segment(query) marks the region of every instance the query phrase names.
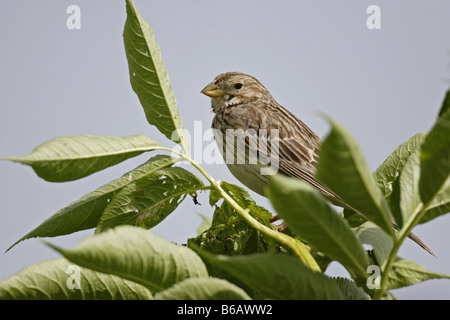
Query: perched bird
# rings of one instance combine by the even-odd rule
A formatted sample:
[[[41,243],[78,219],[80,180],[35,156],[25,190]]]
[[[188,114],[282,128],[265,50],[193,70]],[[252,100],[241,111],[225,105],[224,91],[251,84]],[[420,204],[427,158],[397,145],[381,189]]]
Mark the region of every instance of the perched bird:
[[[246,74],[235,72],[227,72],[219,75],[200,92],[212,98],[212,110],[215,114],[212,124],[216,141],[230,171],[238,180],[255,192],[264,196],[264,187],[270,182],[270,173],[277,172],[304,180],[318,190],[335,205],[356,211],[348,205],[338,196],[328,188],[319,182],[315,177],[318,154],[321,142],[318,136],[306,125],[289,111],[276,102],[268,90],[255,78]],[[412,232],[409,237],[430,253],[434,255],[432,251]],[[272,171],[263,171],[270,167]]]

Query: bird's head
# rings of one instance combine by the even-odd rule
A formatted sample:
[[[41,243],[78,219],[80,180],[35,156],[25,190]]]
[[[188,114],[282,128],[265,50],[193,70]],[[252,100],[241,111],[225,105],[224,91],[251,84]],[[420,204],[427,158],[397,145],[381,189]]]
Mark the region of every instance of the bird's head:
[[[215,112],[224,107],[242,104],[265,98],[271,98],[271,96],[267,89],[255,78],[246,74],[235,72],[227,72],[219,75],[200,92],[212,98],[212,110]]]

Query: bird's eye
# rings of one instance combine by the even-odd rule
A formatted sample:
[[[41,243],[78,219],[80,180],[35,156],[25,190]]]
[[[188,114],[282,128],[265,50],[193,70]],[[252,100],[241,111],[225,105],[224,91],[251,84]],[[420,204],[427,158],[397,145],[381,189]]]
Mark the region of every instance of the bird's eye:
[[[237,89],[241,89],[243,85],[242,83],[236,83],[235,85],[234,83],[234,88]]]

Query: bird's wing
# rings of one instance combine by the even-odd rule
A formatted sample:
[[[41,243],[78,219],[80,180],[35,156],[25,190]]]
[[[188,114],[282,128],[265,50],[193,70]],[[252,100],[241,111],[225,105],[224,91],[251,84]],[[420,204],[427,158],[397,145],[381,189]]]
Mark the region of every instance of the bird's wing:
[[[279,170],[286,175],[302,179],[319,191],[334,204],[345,208],[349,208],[342,199],[315,178],[317,161],[318,161],[318,154],[321,142],[315,133],[305,124],[286,109],[279,105],[279,108],[267,111],[268,126],[274,128],[278,129],[279,136],[277,140],[272,139],[270,145],[274,148],[274,143],[278,143]]]
[[[315,177],[314,173],[308,170],[306,170],[296,163],[291,161],[280,159],[279,166],[279,170],[284,174],[291,177],[295,177],[303,180],[308,183],[320,192],[334,204],[341,207],[345,208],[349,208],[342,199],[333,192],[328,188],[319,182]]]

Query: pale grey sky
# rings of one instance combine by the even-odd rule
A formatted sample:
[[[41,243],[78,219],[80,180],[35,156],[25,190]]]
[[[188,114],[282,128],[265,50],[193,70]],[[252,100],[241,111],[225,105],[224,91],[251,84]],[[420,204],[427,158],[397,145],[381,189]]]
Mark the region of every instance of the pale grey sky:
[[[323,139],[330,128],[318,113],[323,112],[347,127],[360,143],[370,167],[373,171],[398,145],[416,133],[427,131],[433,124],[446,90],[450,84],[450,2],[445,0],[422,1],[334,1],[330,0],[288,1],[238,0],[220,1],[192,0],[152,1],[134,0],[137,9],[153,28],[162,51],[185,127],[191,131],[195,121],[202,121],[204,129],[209,128],[213,116],[208,98],[199,93],[217,74],[228,71],[241,71],[257,77],[270,91],[277,101],[303,120]],[[55,137],[71,134],[84,134],[122,136],[144,133],[167,146],[174,145],[147,123],[141,107],[130,85],[122,35],[126,15],[124,1],[89,0],[75,1],[22,1],[0,1],[0,156],[26,155],[43,142]],[[0,161],[0,252],[4,250],[59,209],[140,164],[153,154],[146,154],[78,181],[66,183],[50,183],[39,179],[29,167]],[[400,256],[418,262],[433,271],[450,274],[450,232],[450,214],[418,227],[414,231],[437,253],[437,260],[408,240],[400,251]],[[153,230],[167,239],[181,244],[194,235],[201,220],[198,213],[211,217],[213,210],[209,207],[206,194],[200,194],[201,206],[195,206],[189,200]],[[60,256],[35,238],[21,243],[6,254],[0,253],[0,281],[29,265]],[[409,288],[393,291],[399,299],[450,299],[450,280],[432,280]],[[67,7],[74,4],[81,8],[81,30],[70,30],[66,27]],[[370,30],[366,27],[367,7],[374,4],[381,8],[381,30]],[[71,247],[93,232],[88,231],[47,240],[63,247]],[[239,184],[223,165],[204,165],[215,179]],[[327,274],[346,275],[338,265],[333,265]],[[271,208],[268,200],[252,193],[259,204]]]

